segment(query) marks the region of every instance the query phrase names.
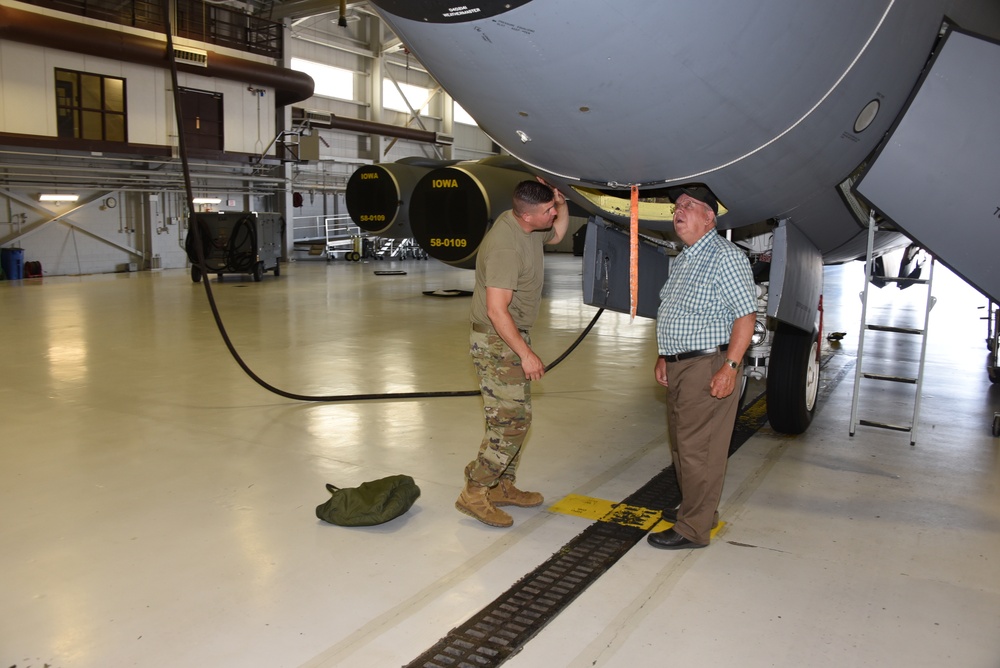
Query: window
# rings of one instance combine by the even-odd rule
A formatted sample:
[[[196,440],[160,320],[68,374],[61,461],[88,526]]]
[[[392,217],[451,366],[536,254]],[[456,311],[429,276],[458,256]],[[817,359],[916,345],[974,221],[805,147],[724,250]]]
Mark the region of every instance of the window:
[[[298,58],[291,58],[291,69],[308,74],[315,82],[314,95],[349,100],[354,100],[354,73],[348,70]]]
[[[405,95],[412,108],[418,111],[420,115],[428,115],[431,92],[428,88],[402,83],[398,85]],[[385,109],[406,113],[410,112],[400,92],[390,80],[386,79],[383,82],[383,105]]]
[[[114,142],[127,142],[126,103],[125,79],[56,68],[55,74],[56,109],[57,113],[57,133],[60,138],[67,138]]]
[[[475,126],[479,126],[473,118],[467,111],[456,102],[455,101],[453,108],[453,117],[455,122]]]

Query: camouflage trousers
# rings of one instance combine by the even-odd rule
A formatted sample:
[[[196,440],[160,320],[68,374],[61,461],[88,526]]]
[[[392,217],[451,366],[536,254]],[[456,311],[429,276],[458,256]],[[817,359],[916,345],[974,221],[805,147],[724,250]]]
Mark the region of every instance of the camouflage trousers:
[[[502,476],[514,481],[520,458],[522,445],[531,421],[531,406],[530,383],[525,377],[519,358],[496,332],[484,333],[472,331],[470,335],[470,352],[479,378],[484,407],[486,429],[477,458],[465,467],[466,479],[475,484],[492,487]],[[528,333],[522,333],[522,337],[530,344]]]

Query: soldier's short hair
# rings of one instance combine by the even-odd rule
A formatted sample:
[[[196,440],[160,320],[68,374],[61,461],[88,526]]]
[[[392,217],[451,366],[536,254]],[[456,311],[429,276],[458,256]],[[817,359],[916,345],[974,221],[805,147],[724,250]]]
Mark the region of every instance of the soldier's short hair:
[[[513,198],[513,209],[516,214],[522,215],[528,207],[539,204],[544,204],[553,201],[554,197],[554,193],[550,187],[540,182],[533,180],[526,180],[517,184],[514,191]]]

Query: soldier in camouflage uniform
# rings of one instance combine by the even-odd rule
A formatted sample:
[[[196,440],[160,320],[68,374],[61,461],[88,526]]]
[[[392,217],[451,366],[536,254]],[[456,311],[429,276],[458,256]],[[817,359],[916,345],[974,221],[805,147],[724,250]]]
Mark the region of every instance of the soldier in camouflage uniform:
[[[465,467],[466,484],[455,505],[459,511],[491,526],[507,527],[513,524],[512,516],[496,507],[504,505],[531,507],[543,503],[542,494],[519,490],[514,484],[522,447],[531,419],[530,381],[540,379],[544,373],[544,365],[530,347],[529,330],[538,314],[543,280],[543,245],[558,243],[565,235],[568,225],[568,213],[565,197],[557,190],[539,181],[522,181],[515,189],[512,209],[499,215],[478,249],[471,319],[470,350],[480,381],[487,431],[481,443],[478,456]]]

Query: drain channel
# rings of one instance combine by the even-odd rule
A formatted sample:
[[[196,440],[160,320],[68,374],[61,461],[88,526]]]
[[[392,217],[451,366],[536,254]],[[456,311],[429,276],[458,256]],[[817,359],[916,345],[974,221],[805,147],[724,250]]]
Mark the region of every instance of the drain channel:
[[[485,608],[449,633],[404,668],[492,668],[500,665],[515,654],[554,617],[648,533],[641,525],[645,516],[676,505],[681,498],[674,472],[670,465],[618,505],[623,512],[612,511],[579,534],[545,562],[520,580]],[[729,452],[730,456],[766,423],[766,401],[763,393],[744,406],[737,416]],[[820,389],[821,399],[826,399],[847,372],[842,369],[831,381]],[[824,370],[833,357],[831,353],[820,362]]]
[[[406,668],[485,668],[499,665],[515,654],[559,612],[567,606],[593,582],[647,534],[645,529],[600,520],[587,528],[536,569],[525,576],[485,608],[458,627],[409,664]],[[676,504],[678,490],[673,468],[667,467],[622,503],[657,511]]]

